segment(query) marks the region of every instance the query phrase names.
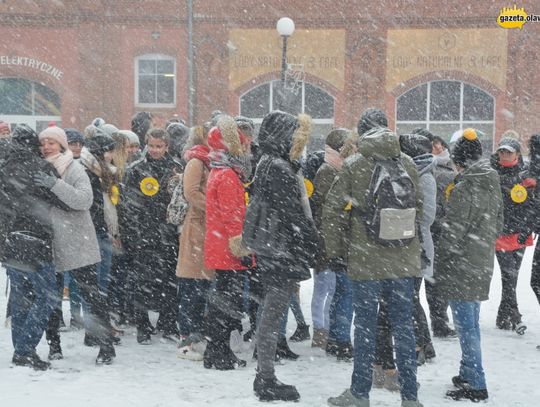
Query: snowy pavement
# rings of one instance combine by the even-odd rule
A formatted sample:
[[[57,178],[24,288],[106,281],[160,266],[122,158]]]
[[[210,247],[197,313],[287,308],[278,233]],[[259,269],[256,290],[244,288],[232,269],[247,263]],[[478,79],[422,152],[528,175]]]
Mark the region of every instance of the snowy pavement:
[[[11,365],[12,348],[10,330],[2,324],[0,328],[0,407],[34,406],[47,407],[113,406],[118,407],[160,407],[209,406],[218,407],[263,405],[253,396],[252,387],[256,363],[251,358],[251,350],[246,346],[240,355],[248,361],[247,367],[240,370],[224,372],[204,369],[202,363],[177,359],[175,344],[161,342],[156,335],[151,346],[137,345],[134,329],[127,330],[122,345],[116,348],[117,358],[112,366],[95,366],[94,361],[98,349],[83,347],[83,331],[70,331],[62,333],[64,360],[52,362],[53,369],[45,372],[37,372],[30,369]],[[518,284],[518,299],[524,322],[529,327],[524,337],[495,329],[495,318],[500,296],[500,275],[496,268],[491,288],[491,299],[482,305],[481,318],[483,356],[490,398],[486,405],[496,407],[522,406],[531,407],[540,406],[540,351],[535,348],[540,344],[540,307],[529,286],[532,250],[528,249]],[[290,345],[301,357],[297,362],[287,361],[276,368],[277,375],[283,382],[296,385],[301,395],[300,402],[288,405],[301,406],[325,406],[327,397],[337,395],[350,384],[352,364],[337,361],[310,347],[310,341]],[[457,402],[444,399],[444,392],[451,388],[450,378],[457,373],[460,352],[458,341],[433,339],[437,355],[432,363],[419,367],[418,381],[422,384],[418,395],[425,407],[460,406],[467,402]],[[399,406],[399,394],[377,389],[371,392],[371,405],[384,407]],[[312,281],[307,281],[302,286],[301,299],[304,312],[309,324]],[[43,338],[37,350],[43,358],[47,356],[48,348]],[[0,298],[0,316],[4,322],[6,299],[3,294]],[[0,276],[0,290],[4,294],[6,281],[3,270]],[[290,315],[289,336],[295,330],[294,318]],[[64,319],[69,322],[68,303],[64,302]]]

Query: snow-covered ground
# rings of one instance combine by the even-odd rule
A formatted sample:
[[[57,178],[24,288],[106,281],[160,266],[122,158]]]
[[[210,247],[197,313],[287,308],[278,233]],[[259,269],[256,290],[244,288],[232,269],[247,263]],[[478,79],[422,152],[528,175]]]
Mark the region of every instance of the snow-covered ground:
[[[83,347],[83,331],[69,331],[61,334],[65,359],[53,362],[53,369],[45,372],[37,372],[30,369],[11,365],[12,348],[10,330],[2,325],[0,329],[0,407],[31,406],[50,407],[109,406],[149,407],[184,406],[252,406],[260,404],[253,394],[252,387],[256,364],[251,358],[251,349],[245,348],[241,355],[249,361],[247,367],[240,370],[224,372],[204,369],[201,363],[177,359],[175,345],[160,342],[155,336],[153,345],[141,346],[136,343],[134,329],[127,330],[122,345],[117,347],[117,358],[112,366],[98,366],[93,363],[98,349]],[[523,406],[531,407],[540,405],[540,351],[535,348],[540,342],[540,308],[529,286],[532,250],[528,249],[522,269],[518,289],[518,299],[523,317],[528,329],[524,337],[495,329],[495,318],[500,296],[500,275],[496,268],[491,288],[491,299],[482,305],[481,318],[483,355],[490,397],[487,404],[494,407]],[[278,377],[284,382],[297,385],[302,400],[294,406],[325,406],[327,397],[337,395],[350,384],[352,365],[327,358],[322,352],[311,349],[309,341],[290,346],[302,356],[297,362],[287,361],[276,368]],[[442,340],[434,339],[437,356],[433,362],[419,368],[420,399],[426,407],[450,406],[462,403],[444,399],[444,392],[451,388],[450,378],[457,373],[460,352],[458,340]],[[399,406],[399,394],[376,389],[371,392],[371,406]],[[301,299],[306,319],[310,319],[310,303],[312,288],[312,280],[302,285]],[[39,354],[45,358],[49,349],[43,339],[38,348]],[[0,314],[4,320],[6,299],[3,294],[0,299]],[[6,281],[2,271],[0,281],[0,291],[4,293]],[[294,317],[290,316],[289,335],[295,330]],[[68,303],[64,302],[65,321],[69,321]]]

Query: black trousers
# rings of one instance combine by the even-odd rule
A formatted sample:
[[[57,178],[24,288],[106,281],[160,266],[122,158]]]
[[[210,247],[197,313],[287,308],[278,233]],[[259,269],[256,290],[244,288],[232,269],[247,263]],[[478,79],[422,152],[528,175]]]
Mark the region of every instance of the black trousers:
[[[107,300],[105,295],[98,290],[96,265],[94,264],[70,271],[72,278],[76,281],[80,294],[88,306],[90,315],[88,316],[89,326],[89,334],[96,338],[100,345],[111,344],[111,339],[112,328],[107,309]],[[46,338],[49,344],[54,343],[60,343],[60,338],[59,331],[61,314],[54,311],[49,320],[46,332]],[[58,300],[61,307],[63,286],[63,275],[58,272],[57,277],[58,287],[62,289],[58,291]]]
[[[532,266],[531,275],[531,279],[530,284],[532,289],[536,296],[540,305],[540,244],[537,242],[535,249]]]
[[[209,340],[219,347],[228,348],[229,341],[231,332],[241,326],[241,321],[243,314],[243,284],[245,275],[245,271],[227,270],[216,270],[215,283],[215,289],[210,293],[208,301],[208,312],[205,319],[204,326],[204,334]]]
[[[149,309],[159,312],[157,327],[167,334],[178,334],[178,329],[177,325],[178,315],[177,288],[176,274],[177,251],[169,244],[159,250],[155,248],[137,251],[133,260],[133,271],[135,283],[134,294],[134,313],[137,327],[143,330],[149,326],[150,322],[148,314]]]
[[[248,311],[250,323],[250,329],[255,332],[257,327],[257,317],[259,306],[263,303],[264,299],[264,286],[261,281],[260,276],[260,272],[258,268],[255,268],[246,270],[247,277],[249,286]]]
[[[524,248],[514,251],[507,251],[509,252],[499,251],[495,253],[501,270],[502,290],[501,300],[498,311],[497,321],[508,319],[515,324],[521,322],[521,315],[518,308],[516,292],[516,288],[518,279],[519,271],[522,261],[525,249]]]

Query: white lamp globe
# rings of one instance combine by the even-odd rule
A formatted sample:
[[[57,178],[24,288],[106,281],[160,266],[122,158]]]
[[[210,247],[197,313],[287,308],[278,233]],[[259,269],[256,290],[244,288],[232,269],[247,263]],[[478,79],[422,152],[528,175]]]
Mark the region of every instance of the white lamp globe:
[[[287,17],[283,17],[279,19],[277,23],[276,28],[280,36],[284,36],[287,37],[292,35],[293,34],[295,29],[295,25],[293,20]]]

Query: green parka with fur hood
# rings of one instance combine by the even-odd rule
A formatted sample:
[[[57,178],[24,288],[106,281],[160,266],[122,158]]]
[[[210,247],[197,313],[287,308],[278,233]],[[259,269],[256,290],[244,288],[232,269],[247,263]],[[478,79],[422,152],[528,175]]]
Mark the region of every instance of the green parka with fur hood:
[[[407,247],[384,247],[372,241],[367,235],[364,221],[360,214],[366,210],[366,197],[375,165],[376,159],[386,159],[398,156],[414,184],[416,192],[417,211],[416,218],[422,219],[422,196],[419,186],[419,179],[415,164],[411,158],[401,153],[398,135],[386,128],[376,128],[362,135],[358,141],[358,153],[345,160],[342,170],[336,178],[327,196],[323,209],[322,233],[325,241],[328,258],[342,257],[346,262],[349,276],[352,280],[376,280],[417,276],[421,276],[420,256],[421,252],[420,243],[417,235]],[[348,203],[352,203],[352,210],[346,210]]]

